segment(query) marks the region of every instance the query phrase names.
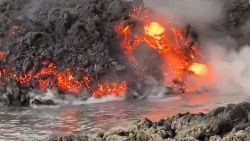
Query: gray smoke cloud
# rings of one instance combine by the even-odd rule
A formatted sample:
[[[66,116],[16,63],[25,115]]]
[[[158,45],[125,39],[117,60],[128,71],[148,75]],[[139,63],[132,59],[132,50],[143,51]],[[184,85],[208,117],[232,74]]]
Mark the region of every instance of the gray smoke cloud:
[[[209,57],[208,61],[209,63],[212,67],[214,72],[215,78],[215,80],[213,84],[213,87],[221,93],[236,93],[249,94],[250,90],[249,84],[250,82],[250,61],[249,63],[250,58],[249,53],[250,55],[250,46],[248,45],[242,46],[238,51],[232,50],[234,49],[229,49],[224,46],[220,46],[217,44],[210,44],[210,48],[207,52]]]
[[[229,93],[237,93],[250,94],[250,89],[249,85],[250,83],[250,45],[246,44],[249,43],[250,27],[250,19],[238,18],[245,14],[240,15],[233,15],[237,12],[237,6],[241,5],[247,7],[249,7],[248,1],[246,0],[237,1],[238,5],[234,4],[237,2],[218,0],[158,0],[154,1],[150,0],[145,0],[145,4],[161,14],[167,18],[172,18],[174,17],[177,22],[184,24],[191,24],[199,34],[199,39],[201,48],[203,49],[205,58],[208,63],[213,69],[214,77],[214,81],[210,84],[205,86],[216,90],[220,93],[226,94]],[[228,25],[237,23],[239,21],[245,23],[241,25],[233,28],[226,27],[222,24],[229,21],[233,23],[227,23]],[[235,10],[232,16],[228,16],[228,12],[226,8],[229,4]]]
[[[5,0],[0,0],[0,6],[4,1]]]
[[[145,4],[159,13],[166,16],[170,16],[181,22],[194,24],[197,25],[203,25],[212,24],[220,21],[222,18],[224,14],[223,3],[221,0],[158,0],[154,1],[150,0],[145,0]]]

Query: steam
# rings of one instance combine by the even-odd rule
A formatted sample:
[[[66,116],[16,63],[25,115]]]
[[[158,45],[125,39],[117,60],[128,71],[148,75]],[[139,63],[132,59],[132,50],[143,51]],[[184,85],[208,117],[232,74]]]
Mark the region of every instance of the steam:
[[[220,21],[224,15],[223,4],[221,0],[159,0],[155,1],[149,0],[145,0],[145,4],[159,13],[169,17],[170,16],[179,21],[185,23],[189,23],[197,25],[206,25],[214,23]]]
[[[221,0],[159,0],[155,1],[149,0],[145,0],[145,4],[151,8],[167,17],[165,18],[173,17],[179,22],[184,25],[187,24],[191,24],[199,34],[199,38],[201,46],[203,50],[207,63],[212,67],[214,76],[213,82],[206,86],[204,86],[215,90],[222,94],[235,93],[250,94],[250,89],[249,85],[250,83],[250,47],[249,43],[250,27],[250,19],[245,19],[245,24],[235,28],[231,30],[223,25],[223,23],[227,17],[226,9],[226,5],[225,1]],[[232,1],[228,1],[232,6]],[[213,26],[217,27],[216,30]]]
[[[149,97],[147,98],[160,98],[165,97],[165,93],[166,95],[169,91],[170,90],[166,88],[165,85],[154,79],[156,78],[149,76],[147,76],[145,80],[146,85],[148,85],[148,87],[146,87],[144,91],[145,91],[144,93],[146,94],[143,94]]]
[[[54,89],[48,89],[44,92],[42,92],[38,90],[34,90],[30,92],[29,93],[30,99],[31,97],[30,104],[33,108],[41,107],[47,107],[47,105],[50,105],[50,107],[56,107],[64,105],[80,105],[95,104],[104,103],[114,101],[120,101],[125,99],[125,97],[121,95],[119,96],[114,96],[108,95],[101,98],[90,97],[88,98],[82,98],[87,96],[88,95],[86,91],[81,93],[76,97],[71,95],[64,95],[58,94],[58,92]],[[36,104],[36,101],[39,101],[44,103],[48,103],[49,101],[53,101],[53,104],[47,104],[42,105]],[[62,96],[64,97],[62,100]]]
[[[228,93],[234,93],[249,94],[250,90],[249,84],[250,82],[250,61],[249,63],[250,55],[249,57],[250,51],[250,46],[246,45],[242,47],[237,51],[228,49],[228,48],[216,45],[214,45],[214,48],[210,49],[209,52],[209,64],[211,64],[215,75],[215,82],[213,83],[213,87],[221,93],[225,94]]]
[[[245,32],[246,33],[250,33],[250,18],[246,23],[246,24],[241,27],[241,30]]]

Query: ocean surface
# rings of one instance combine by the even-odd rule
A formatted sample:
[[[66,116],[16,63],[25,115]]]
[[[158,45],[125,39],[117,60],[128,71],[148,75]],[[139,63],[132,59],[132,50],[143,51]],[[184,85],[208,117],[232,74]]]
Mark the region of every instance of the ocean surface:
[[[191,94],[175,95],[163,97],[156,97],[143,100],[129,101],[125,100],[122,98],[108,97],[101,99],[91,99],[84,102],[78,101],[58,106],[24,108],[12,107],[0,107],[0,140],[25,140],[44,139],[53,136],[58,136],[77,133],[78,134],[90,134],[117,127],[125,126],[141,118],[148,118],[154,121],[170,117],[178,113],[183,112],[181,113],[189,112],[193,113],[206,112],[216,107],[227,105],[229,103],[237,103],[250,100],[248,95],[230,94],[219,95],[208,93],[203,93],[201,94]]]

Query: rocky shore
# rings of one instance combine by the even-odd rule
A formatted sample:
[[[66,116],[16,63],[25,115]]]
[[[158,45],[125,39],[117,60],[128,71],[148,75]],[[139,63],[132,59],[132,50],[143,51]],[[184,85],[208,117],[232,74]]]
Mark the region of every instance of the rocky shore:
[[[250,103],[241,103],[239,104],[230,104],[225,107],[220,107],[213,110],[206,114],[202,113],[196,114],[187,113],[183,114],[179,114],[167,119],[162,119],[157,122],[153,122],[148,119],[141,119],[128,126],[124,128],[111,129],[111,130],[94,135],[90,136],[76,135],[70,135],[62,137],[52,137],[46,141],[181,141],[179,140],[187,141],[196,141],[200,140],[209,141],[246,141],[250,140]]]

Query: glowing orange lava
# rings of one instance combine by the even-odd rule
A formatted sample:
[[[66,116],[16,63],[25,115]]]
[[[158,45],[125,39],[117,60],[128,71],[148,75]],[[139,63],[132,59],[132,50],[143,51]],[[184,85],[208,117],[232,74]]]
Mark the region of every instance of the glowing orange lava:
[[[165,83],[169,86],[176,88],[176,82],[188,91],[195,88],[192,86],[188,86],[188,84],[184,82],[187,77],[191,77],[189,71],[191,71],[198,75],[207,75],[208,71],[205,64],[200,64],[196,63],[201,54],[197,47],[194,43],[190,43],[185,35],[185,31],[179,27],[169,23],[162,24],[163,22],[158,20],[151,16],[149,10],[143,6],[139,6],[133,8],[130,12],[130,18],[141,22],[144,31],[143,34],[136,32],[133,25],[126,24],[122,23],[118,23],[115,28],[119,38],[121,39],[121,45],[125,54],[127,54],[128,59],[137,72],[140,72],[140,67],[137,62],[136,58],[134,56],[134,52],[137,47],[141,44],[145,44],[150,47],[156,50],[162,57],[164,62],[162,66],[162,72],[165,78]]]
[[[165,30],[164,27],[162,27],[159,23],[155,22],[151,22],[151,23],[145,26],[144,29],[146,34],[155,38],[161,39],[159,38],[161,38],[160,35],[164,34]]]
[[[37,82],[38,80],[39,88],[43,90],[47,88],[51,88],[52,86],[56,86],[61,90],[73,93],[79,93],[86,84],[83,77],[82,80],[76,80],[76,79],[70,69],[66,69],[68,70],[62,72],[58,71],[56,65],[52,63],[48,63],[47,65],[45,62],[46,66],[47,67],[44,67],[39,71],[36,73],[35,74],[30,71],[23,75],[14,75],[15,79],[21,84],[24,85],[31,81],[33,79],[35,79]]]
[[[141,77],[144,76],[144,71],[138,63],[137,59],[134,54],[135,51],[140,44],[144,44],[158,52],[163,59],[163,63],[161,67],[165,83],[178,91],[192,92],[196,87],[186,82],[187,77],[191,77],[190,72],[192,72],[198,76],[208,75],[209,71],[206,65],[197,63],[201,54],[197,46],[190,43],[185,35],[185,31],[181,28],[175,25],[161,21],[158,19],[152,17],[150,10],[142,6],[137,6],[132,8],[129,14],[130,18],[140,22],[141,30],[137,30],[135,23],[118,23],[115,25],[115,29],[121,42],[122,49],[128,60],[132,65],[136,74]],[[9,67],[0,67],[0,82],[5,81],[6,76],[15,80],[22,85],[33,86],[37,86],[42,90],[49,88],[56,87],[65,92],[76,93],[80,93],[84,87],[95,97],[99,98],[105,95],[113,95],[117,96],[126,92],[127,88],[127,81],[121,81],[117,82],[109,81],[102,82],[97,85],[93,84],[94,79],[82,70],[79,70],[85,75],[80,78],[76,78],[73,69],[69,68],[62,70],[57,67],[53,62],[45,61],[41,63],[42,67],[36,72],[31,71],[33,70],[28,71],[23,74],[16,74],[15,72],[11,72],[11,68],[7,69]],[[10,29],[11,35],[16,35],[19,31],[20,26],[14,26]],[[4,58],[5,54],[4,52],[0,51],[0,61]]]
[[[94,82],[88,74],[84,75],[81,79],[77,79],[73,74],[74,74],[72,70],[70,69],[63,70],[59,70],[56,65],[47,61],[45,61],[41,63],[44,65],[38,72],[34,73],[31,70],[24,74],[19,75],[9,71],[7,67],[0,67],[0,81],[1,83],[5,81],[7,77],[12,78],[13,78],[22,85],[32,86],[32,84],[35,88],[37,85],[40,90],[44,90],[49,88],[56,87],[65,92],[68,92],[74,94],[80,93],[83,88],[87,89],[89,93],[96,97],[100,98],[105,95],[111,95],[118,96],[122,94],[125,94],[127,89],[127,82],[125,81],[118,82],[110,81],[105,81],[105,83],[101,83],[97,84],[97,87],[93,87],[92,84]],[[81,70],[82,72],[82,69],[78,69]]]
[[[190,71],[197,75],[202,76],[206,76],[210,73],[209,72],[207,65],[203,64],[196,63],[192,64],[189,68],[189,72]]]
[[[43,62],[44,66],[41,70],[36,73],[31,72],[33,71],[28,71],[26,74],[22,75],[18,75],[14,74],[13,76],[20,84],[24,85],[28,84],[34,80],[38,82],[39,89],[44,90],[48,88],[54,87],[54,86],[65,92],[69,92],[75,94],[80,93],[83,88],[87,88],[87,89],[94,97],[98,97],[99,98],[105,95],[113,95],[118,96],[125,93],[127,89],[127,85],[126,81],[122,81],[121,83],[117,82],[112,82],[106,81],[105,83],[96,85],[99,86],[96,88],[91,86],[92,80],[88,75],[83,76],[83,78],[79,80],[75,78],[71,69],[67,69],[64,71],[59,71],[56,66],[55,64],[47,62]],[[2,68],[2,71],[0,71],[1,76],[7,73]]]
[[[116,82],[106,82],[103,84],[98,84],[98,88],[93,92],[93,96],[98,97],[102,97],[104,95],[113,95],[117,96],[121,94],[124,94],[125,93],[127,89],[127,85],[126,81],[121,82],[120,84]]]

